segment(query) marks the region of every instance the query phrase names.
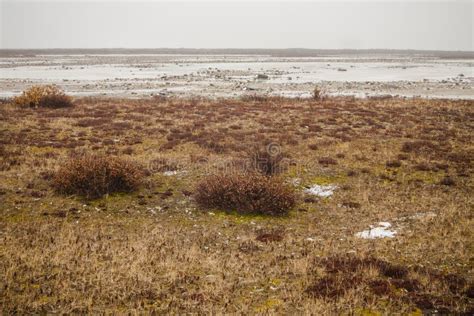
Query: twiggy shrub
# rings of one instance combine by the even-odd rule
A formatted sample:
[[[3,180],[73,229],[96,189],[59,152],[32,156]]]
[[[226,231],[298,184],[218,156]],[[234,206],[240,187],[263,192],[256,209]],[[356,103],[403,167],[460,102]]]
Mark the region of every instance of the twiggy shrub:
[[[98,198],[105,194],[117,192],[130,192],[136,190],[141,183],[143,178],[143,173],[140,167],[131,161],[116,157],[110,157],[103,155],[82,155],[77,157],[73,157],[60,167],[53,177],[52,186],[58,193],[67,194],[75,194],[90,198]]]
[[[209,176],[202,180],[197,186],[195,192],[195,198],[198,204],[204,208],[219,209],[230,211],[236,211],[243,214],[254,213],[269,215],[286,215],[295,204],[296,197],[293,188],[285,184],[278,177],[268,177],[258,173],[247,173],[235,172],[233,173],[223,173]]]
[[[279,146],[275,146],[271,144],[264,147],[253,147],[247,151],[247,157],[250,164],[250,169],[258,172],[267,176],[271,176],[285,171],[288,167],[286,163],[288,162],[286,154],[281,152]]]
[[[315,87],[312,93],[312,98],[315,100],[322,100],[324,98],[324,94],[322,90],[318,87]]]
[[[21,106],[38,107],[59,108],[64,107],[68,107],[72,106],[72,98],[66,95],[62,90],[57,87],[53,85],[37,85],[31,87],[23,92],[20,96],[14,98],[13,100],[14,104]]]

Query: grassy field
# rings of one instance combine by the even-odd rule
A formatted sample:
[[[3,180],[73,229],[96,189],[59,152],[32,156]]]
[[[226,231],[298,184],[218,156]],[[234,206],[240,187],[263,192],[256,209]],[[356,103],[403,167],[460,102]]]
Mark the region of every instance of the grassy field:
[[[0,304],[3,314],[48,313],[121,313],[131,312],[279,314],[357,314],[363,315],[436,313],[469,314],[474,313],[473,260],[473,211],[474,103],[470,101],[407,99],[374,99],[330,98],[323,100],[303,100],[252,97],[239,100],[171,99],[121,100],[86,98],[75,100],[75,107],[60,109],[28,108],[0,104]],[[240,167],[247,160],[246,150],[256,145],[287,154],[286,167],[279,177],[295,186],[298,193],[297,205],[286,216],[241,215],[236,211],[202,209],[196,204],[193,195],[197,183],[207,174]],[[146,172],[145,181],[137,192],[112,194],[93,200],[57,194],[51,187],[51,177],[69,156],[79,152],[100,153],[128,158],[140,164]],[[365,239],[355,235],[380,222],[389,222],[396,234],[393,238]],[[315,184],[336,186],[334,194],[327,197],[308,195],[304,189]]]

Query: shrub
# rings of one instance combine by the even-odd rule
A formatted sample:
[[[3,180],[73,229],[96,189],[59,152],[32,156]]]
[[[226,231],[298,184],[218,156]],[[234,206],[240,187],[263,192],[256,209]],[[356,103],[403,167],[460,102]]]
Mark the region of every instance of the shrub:
[[[234,210],[240,213],[258,213],[268,215],[285,215],[295,204],[295,194],[293,188],[283,183],[279,178],[273,177],[267,177],[261,174],[255,173],[231,173],[227,174],[221,173],[222,174],[212,175],[207,177],[198,184],[195,191],[195,199],[200,206],[213,209],[214,208],[232,211]]]
[[[178,167],[178,163],[174,161],[167,159],[163,157],[159,157],[150,161],[149,171],[153,173],[158,172],[175,171],[179,169]]]
[[[449,176],[444,177],[439,183],[442,185],[449,186],[454,186],[455,184],[455,182],[453,178]]]
[[[0,98],[0,105],[9,104],[11,103],[11,99],[9,98]]]
[[[266,243],[271,242],[279,242],[283,240],[284,239],[285,231],[281,228],[273,228],[275,229],[265,230],[260,229],[260,230],[256,232],[258,233],[255,239],[258,241]]]
[[[386,162],[386,167],[391,168],[397,168],[401,167],[401,162],[398,160],[390,160]]]
[[[318,159],[319,164],[321,164],[325,166],[332,165],[337,165],[337,161],[334,159],[330,157],[322,157]]]
[[[313,151],[318,150],[318,145],[316,144],[309,144],[308,147],[310,150],[315,150]]]
[[[429,164],[425,162],[423,162],[416,164],[414,167],[415,170],[422,171],[436,171],[434,167]]]
[[[287,167],[284,163],[286,156],[285,154],[281,152],[281,147],[275,144],[270,144],[264,147],[254,147],[247,151],[247,157],[250,162],[250,167],[252,171],[256,171],[268,176],[274,175],[285,171]]]
[[[39,103],[39,107],[54,108],[61,108],[68,107],[72,106],[72,101],[71,97],[64,94],[57,94],[53,95],[47,95],[41,98]]]
[[[324,96],[323,93],[319,87],[315,87],[312,94],[312,98],[315,100],[319,100],[323,99]]]
[[[319,132],[323,131],[323,128],[321,126],[317,125],[312,124],[314,125],[309,125],[308,127],[308,131],[311,132]]]
[[[14,98],[13,101],[16,105],[22,106],[37,107],[44,107],[55,108],[68,107],[72,106],[72,100],[70,96],[68,96],[61,90],[57,87],[53,85],[37,85],[31,87],[23,92],[20,96]]]
[[[419,153],[425,151],[433,151],[437,149],[437,146],[433,143],[429,141],[421,140],[416,140],[418,141],[406,142],[402,145],[401,151],[407,153],[412,152]]]
[[[143,173],[140,167],[133,162],[116,157],[110,157],[103,155],[83,155],[70,158],[66,163],[61,166],[54,176],[52,185],[58,193],[69,194],[75,194],[91,198],[98,198],[105,194],[117,192],[130,192],[136,190],[142,181]]]

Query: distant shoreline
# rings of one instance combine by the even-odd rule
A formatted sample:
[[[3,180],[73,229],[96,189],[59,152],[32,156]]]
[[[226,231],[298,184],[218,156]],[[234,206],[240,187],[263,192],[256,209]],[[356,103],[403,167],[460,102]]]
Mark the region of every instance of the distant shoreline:
[[[474,59],[474,51],[446,51],[426,50],[372,49],[304,49],[300,48],[280,49],[237,49],[233,48],[211,49],[183,48],[139,48],[135,49],[127,48],[94,48],[90,49],[76,48],[57,48],[53,49],[0,49],[0,57],[10,57],[14,56],[23,57],[30,57],[36,55],[56,55],[93,54],[128,54],[132,55],[137,54],[172,54],[195,55],[268,55],[274,57],[313,57],[337,55],[341,56],[368,55],[394,55],[430,57],[444,59]]]

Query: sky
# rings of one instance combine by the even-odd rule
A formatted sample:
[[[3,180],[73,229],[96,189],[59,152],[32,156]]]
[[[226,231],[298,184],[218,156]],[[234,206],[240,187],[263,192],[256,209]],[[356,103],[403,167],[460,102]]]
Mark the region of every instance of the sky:
[[[0,0],[0,48],[220,48],[267,48],[370,49],[374,48],[391,49],[448,50],[473,51],[473,32],[474,0],[429,1],[425,0],[387,1],[333,1],[241,1],[231,0],[209,1],[120,1],[104,0],[100,1],[86,0]]]

